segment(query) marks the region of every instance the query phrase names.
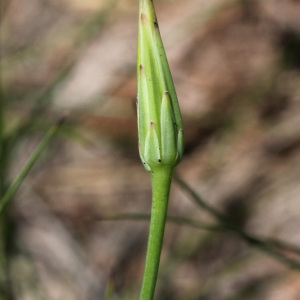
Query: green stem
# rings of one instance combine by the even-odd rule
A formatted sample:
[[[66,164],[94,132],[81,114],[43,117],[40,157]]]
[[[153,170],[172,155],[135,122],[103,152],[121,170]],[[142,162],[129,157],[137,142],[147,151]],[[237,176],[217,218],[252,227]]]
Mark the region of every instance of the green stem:
[[[173,168],[159,168],[154,170],[151,175],[152,183],[152,204],[150,224],[146,259],[142,287],[140,296],[140,300],[152,300],[154,295],[155,288],[159,266],[161,250],[163,241],[164,231],[166,220],[169,196],[173,170]]]

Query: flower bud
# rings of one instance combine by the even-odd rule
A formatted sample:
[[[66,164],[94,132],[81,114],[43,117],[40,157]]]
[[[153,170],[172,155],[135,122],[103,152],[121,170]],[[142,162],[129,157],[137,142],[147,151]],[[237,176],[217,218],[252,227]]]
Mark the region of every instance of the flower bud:
[[[139,153],[146,170],[151,171],[158,167],[165,166],[173,168],[180,162],[183,154],[183,131],[180,110],[175,89],[160,34],[152,0],[140,0],[139,18],[138,41],[137,67],[138,89],[137,105],[138,117]]]

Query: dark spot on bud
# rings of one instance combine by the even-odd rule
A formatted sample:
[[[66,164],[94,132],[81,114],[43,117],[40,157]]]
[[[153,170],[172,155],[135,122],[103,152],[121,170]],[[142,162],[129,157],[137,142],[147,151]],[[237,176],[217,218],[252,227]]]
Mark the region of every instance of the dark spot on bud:
[[[154,21],[154,25],[157,29],[158,28],[158,24],[156,20]]]
[[[161,162],[161,159],[158,159],[158,162]]]
[[[143,65],[141,63],[139,67],[141,72],[144,70]]]

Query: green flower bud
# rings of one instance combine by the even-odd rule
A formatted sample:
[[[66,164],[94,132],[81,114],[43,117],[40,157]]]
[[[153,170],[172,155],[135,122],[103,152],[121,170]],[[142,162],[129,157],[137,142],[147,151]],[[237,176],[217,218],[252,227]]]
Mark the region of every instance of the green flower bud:
[[[140,0],[139,21],[138,46],[137,65],[138,91],[137,103],[138,119],[139,150],[140,156],[146,170],[151,171],[158,167],[165,166],[173,168],[180,162],[183,154],[183,131],[180,110],[174,85],[159,30],[156,16],[152,0]]]

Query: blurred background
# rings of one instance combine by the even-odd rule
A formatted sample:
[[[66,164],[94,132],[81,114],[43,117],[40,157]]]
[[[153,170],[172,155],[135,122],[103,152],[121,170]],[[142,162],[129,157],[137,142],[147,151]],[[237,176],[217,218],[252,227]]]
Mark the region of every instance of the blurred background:
[[[1,0],[1,58],[2,112],[4,116],[1,156],[1,175],[7,188],[50,126],[64,115],[68,120],[35,165],[1,218],[0,299],[35,300],[87,300],[102,299],[113,290],[112,299],[138,299],[146,248],[151,198],[150,179],[140,162],[137,149],[136,102],[136,79],[135,70],[138,0]],[[155,4],[161,31],[176,87],[183,116],[186,144],[185,157],[176,172],[210,205],[229,216],[232,222],[262,240],[276,239],[290,246],[280,250],[281,256],[300,260],[300,183],[300,0],[252,0],[156,0]],[[178,220],[167,224],[156,295],[156,300],[253,300],[300,300],[300,279],[299,266],[288,266],[224,227],[219,230],[188,226],[187,222]],[[196,205],[182,187],[174,182],[170,199],[169,214],[212,225],[218,223],[211,215]]]

